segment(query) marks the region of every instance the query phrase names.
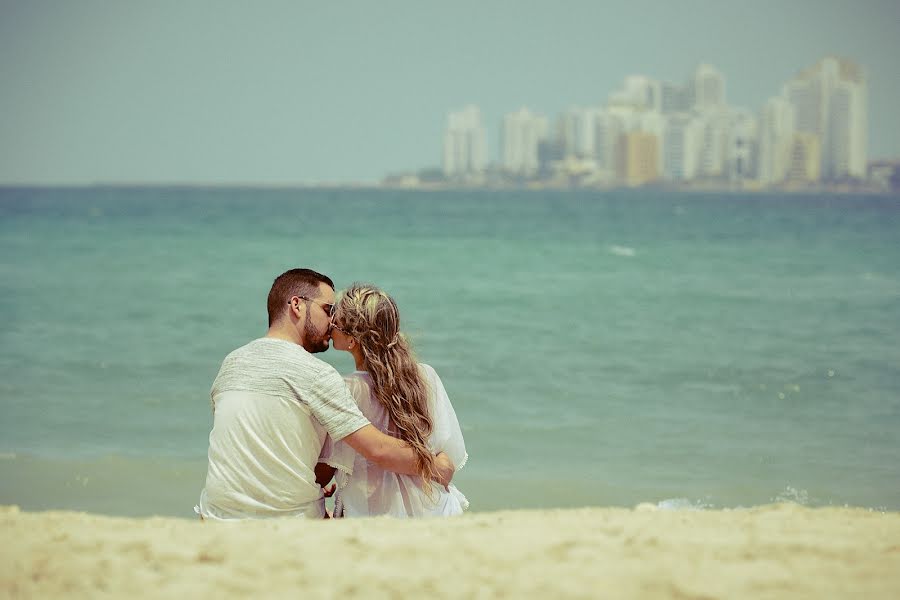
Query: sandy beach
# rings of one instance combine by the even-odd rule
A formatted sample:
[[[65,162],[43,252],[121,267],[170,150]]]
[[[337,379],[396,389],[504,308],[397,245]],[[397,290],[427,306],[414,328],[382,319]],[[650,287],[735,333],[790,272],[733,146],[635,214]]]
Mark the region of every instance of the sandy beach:
[[[742,510],[720,511],[666,511],[644,504],[632,510],[599,508],[546,511],[514,511],[473,514],[442,520],[401,521],[386,519],[323,521],[280,520],[217,524],[167,518],[127,519],[68,512],[24,513],[14,506],[0,509],[4,542],[0,564],[0,595],[13,598],[92,597],[200,597],[219,598],[308,596],[321,597],[410,598],[574,597],[579,598],[900,598],[900,514],[849,508],[810,508],[784,504]]]

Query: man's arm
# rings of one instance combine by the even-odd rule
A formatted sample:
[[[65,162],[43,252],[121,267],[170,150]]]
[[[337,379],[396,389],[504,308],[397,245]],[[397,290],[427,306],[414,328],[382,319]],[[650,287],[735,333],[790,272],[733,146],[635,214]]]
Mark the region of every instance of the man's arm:
[[[401,474],[412,475],[418,475],[416,454],[405,442],[385,434],[370,424],[343,438],[344,441],[365,458],[386,470]],[[435,458],[435,462],[439,475],[437,482],[446,488],[452,479],[456,467],[444,453],[440,453]]]

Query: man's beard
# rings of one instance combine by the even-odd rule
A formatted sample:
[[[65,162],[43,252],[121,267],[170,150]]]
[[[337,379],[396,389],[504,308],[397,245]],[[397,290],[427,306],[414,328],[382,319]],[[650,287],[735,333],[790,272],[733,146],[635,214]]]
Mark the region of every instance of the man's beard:
[[[315,330],[307,312],[304,323],[304,342],[303,346],[309,353],[319,353],[329,350],[329,341],[327,332],[323,335]]]

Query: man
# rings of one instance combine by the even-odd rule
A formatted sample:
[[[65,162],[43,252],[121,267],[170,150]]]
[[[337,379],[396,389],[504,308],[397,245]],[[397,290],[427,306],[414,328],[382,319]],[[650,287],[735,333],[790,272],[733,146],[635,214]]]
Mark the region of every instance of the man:
[[[227,355],[210,391],[215,419],[209,438],[208,471],[199,506],[200,517],[211,519],[231,519],[285,516],[325,517],[323,492],[316,480],[315,468],[327,433],[335,441],[343,440],[357,452],[388,471],[417,475],[416,453],[403,442],[378,431],[360,412],[340,375],[333,367],[311,355],[328,350],[335,297],[333,282],[326,276],[308,269],[291,269],[275,279],[268,296],[269,329],[265,337],[253,341]],[[443,485],[448,485],[455,467],[443,453],[436,458]]]

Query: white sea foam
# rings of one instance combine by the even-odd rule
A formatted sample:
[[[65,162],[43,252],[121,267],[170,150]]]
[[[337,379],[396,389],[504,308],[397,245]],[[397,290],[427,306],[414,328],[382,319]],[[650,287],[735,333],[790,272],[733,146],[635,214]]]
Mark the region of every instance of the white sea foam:
[[[614,255],[624,257],[632,257],[636,256],[636,252],[634,248],[626,246],[613,245],[609,247],[609,252]]]
[[[791,486],[787,486],[779,494],[770,499],[772,502],[783,503],[793,503],[805,506],[809,504],[809,495],[807,491],[802,489],[799,490]]]
[[[660,501],[657,505],[657,508],[661,510],[702,510],[710,508],[714,506],[701,500],[692,500],[688,498],[672,498]]]

